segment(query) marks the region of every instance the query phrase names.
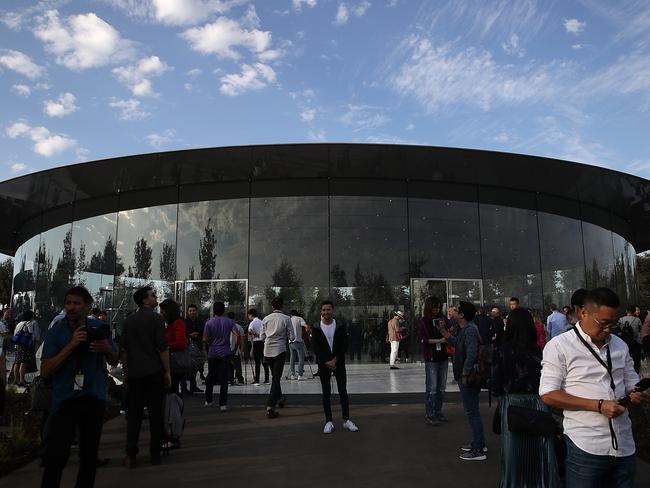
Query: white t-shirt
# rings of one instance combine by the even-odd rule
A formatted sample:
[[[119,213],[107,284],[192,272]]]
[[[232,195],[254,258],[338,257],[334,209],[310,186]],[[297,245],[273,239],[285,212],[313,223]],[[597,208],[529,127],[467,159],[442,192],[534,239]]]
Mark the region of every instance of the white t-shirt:
[[[257,335],[254,335],[252,340],[255,342],[265,340],[260,337],[262,330],[263,322],[257,317],[255,317],[250,323],[248,327],[248,333],[252,335],[253,333]]]
[[[302,328],[306,326],[306,323],[302,317],[296,316],[291,316],[291,320],[292,326],[294,329],[295,340],[290,342],[298,342],[303,343],[302,334],[303,330]]]
[[[331,351],[333,352],[333,345],[334,335],[336,327],[336,322],[333,318],[332,324],[324,324],[321,320],[320,325],[322,330],[326,338],[329,345]]]

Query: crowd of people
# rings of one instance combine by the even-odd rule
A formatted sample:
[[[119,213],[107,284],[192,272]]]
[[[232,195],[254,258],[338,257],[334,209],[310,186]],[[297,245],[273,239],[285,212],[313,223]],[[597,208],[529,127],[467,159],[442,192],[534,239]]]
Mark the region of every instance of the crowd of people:
[[[650,360],[650,314],[644,320],[638,307],[628,307],[625,316],[618,318],[619,298],[608,288],[575,291],[570,304],[561,310],[553,303],[545,323],[539,315],[520,307],[518,298],[512,296],[507,316],[496,307],[487,312],[464,300],[442,312],[444,305],[437,297],[427,297],[417,325],[417,337],[422,349],[425,375],[425,423],[437,427],[450,421],[443,411],[450,360],[472,439],[460,447],[459,459],[469,462],[488,459],[484,428],[480,410],[480,392],[486,388],[499,400],[491,430],[501,435],[501,487],[556,487],[564,477],[567,486],[632,486],[635,470],[635,448],[627,406],[649,400],[638,375],[642,359]],[[221,301],[214,302],[210,320],[200,320],[197,305],[189,304],[184,315],[179,304],[170,298],[159,303],[155,289],[145,286],[132,295],[137,309],[123,321],[120,337],[112,337],[103,311],[91,308],[93,299],[85,287],[77,286],[66,292],[64,310],[51,323],[41,348],[41,378],[52,386],[52,403],[44,432],[43,487],[58,487],[75,437],[81,451],[77,485],[93,487],[105,407],[108,366],[122,366],[125,387],[123,405],[127,418],[124,466],[134,469],[139,461],[139,437],[145,410],[150,422],[149,461],[160,465],[162,450],[181,446],[179,441],[163,429],[163,417],[170,396],[205,394],[204,407],[213,407],[215,385],[219,385],[218,408],[228,412],[228,387],[242,383],[242,355],[250,353],[254,363],[252,384],[271,384],[265,410],[267,419],[276,419],[285,403],[281,380],[289,354],[289,371],[285,379],[303,380],[307,345],[315,360],[321,385],[324,419],[323,434],[335,431],[331,403],[331,376],[336,380],[341,406],[343,429],[356,433],[359,429],[351,419],[345,358],[350,352],[350,332],[343,317],[336,315],[332,301],[322,301],[319,320],[309,326],[295,309],[285,315],[281,296],[272,300],[272,311],[261,319],[256,309],[247,310],[248,325],[244,329]],[[18,386],[26,383],[25,373],[34,359],[39,329],[31,312],[22,313],[18,324],[11,324],[11,309],[6,309],[0,322],[0,351],[14,344],[16,358],[11,377]],[[406,316],[396,309],[387,325],[386,343],[390,346],[389,369],[395,369]],[[0,357],[1,381],[7,382],[4,355]],[[198,387],[197,376],[205,381],[205,391]]]

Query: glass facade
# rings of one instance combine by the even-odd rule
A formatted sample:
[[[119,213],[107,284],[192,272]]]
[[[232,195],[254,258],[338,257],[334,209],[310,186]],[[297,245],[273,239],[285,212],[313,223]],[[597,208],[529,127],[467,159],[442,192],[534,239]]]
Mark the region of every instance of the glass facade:
[[[135,209],[134,199],[116,198],[99,210],[70,206],[68,223],[41,232],[25,241],[16,252],[14,275],[14,307],[35,309],[44,326],[61,310],[64,291],[75,283],[85,284],[95,299],[96,305],[107,310],[116,327],[134,307],[131,296],[135,288],[149,283],[158,290],[159,297],[174,297],[184,304],[195,303],[207,317],[214,299],[224,300],[242,321],[247,307],[256,307],[262,316],[270,311],[272,297],[283,296],[286,310],[296,309],[311,323],[319,320],[320,301],[329,297],[350,328],[350,354],[367,362],[387,359],[386,324],[396,307],[408,315],[401,355],[420,358],[415,333],[424,298],[433,293],[450,305],[464,299],[486,307],[506,305],[510,296],[518,296],[522,305],[537,311],[568,303],[572,292],[578,287],[610,286],[618,292],[624,305],[637,300],[636,253],[621,223],[611,231],[613,217],[606,211],[533,193],[432,182],[396,182],[304,180],[296,191],[295,182],[244,182],[230,187],[174,188],[165,193],[164,204]],[[47,214],[42,225],[47,228]]]

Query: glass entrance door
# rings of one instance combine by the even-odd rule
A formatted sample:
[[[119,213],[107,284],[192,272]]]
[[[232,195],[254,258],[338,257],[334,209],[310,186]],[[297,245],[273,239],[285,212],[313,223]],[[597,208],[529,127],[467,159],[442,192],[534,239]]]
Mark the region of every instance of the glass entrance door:
[[[446,314],[448,306],[457,306],[460,301],[466,301],[472,303],[478,307],[482,305],[483,301],[483,291],[482,280],[478,279],[458,279],[436,278],[415,278],[411,280],[411,291],[413,311],[413,317],[417,318],[421,317],[425,299],[430,296],[435,296],[441,300],[443,307],[443,313]]]
[[[175,297],[185,311],[190,304],[196,305],[199,310],[199,315],[204,321],[212,317],[213,305],[215,301],[224,301],[227,313],[232,311],[235,315],[235,321],[243,326],[248,321],[246,316],[248,299],[248,280],[242,279],[226,279],[222,280],[196,280],[176,281],[175,286]]]

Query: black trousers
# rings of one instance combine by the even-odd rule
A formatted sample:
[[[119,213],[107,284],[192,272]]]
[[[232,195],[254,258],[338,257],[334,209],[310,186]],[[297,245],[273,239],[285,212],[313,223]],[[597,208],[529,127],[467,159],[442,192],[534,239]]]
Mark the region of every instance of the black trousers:
[[[243,383],[244,381],[243,373],[242,368],[241,356],[237,355],[233,355],[231,358],[231,367],[229,373],[229,381],[234,384],[235,377],[239,383]]]
[[[128,396],[127,432],[126,453],[130,456],[137,456],[139,438],[143,416],[143,408],[147,406],[149,417],[150,441],[150,454],[156,457],[160,455],[163,441],[163,418],[162,414],[165,391],[163,373],[138,378],[127,378]]]
[[[281,380],[286,357],[286,352],[284,352],[274,357],[265,357],[266,362],[270,368],[272,377],[270,393],[267,402],[267,408],[274,409],[275,405],[283,396],[281,388]]]
[[[265,375],[264,382],[268,382],[269,378],[269,367],[267,363],[263,361],[263,357],[264,341],[253,341],[253,356],[255,364],[254,377],[254,382],[259,384],[260,380],[260,367],[263,362],[264,373]]]
[[[230,371],[231,356],[227,356],[222,358],[208,358],[208,375],[206,381],[206,385],[205,394],[206,402],[211,403],[213,400],[213,388],[215,383],[220,384],[219,406],[227,405],[229,369]]]
[[[349,399],[347,391],[347,378],[345,364],[337,364],[336,369],[331,370],[323,364],[319,364],[318,371],[318,377],[320,378],[322,389],[322,400],[326,421],[328,422],[333,420],[331,406],[331,386],[330,379],[332,375],[335,377],[341,405],[342,413],[342,418],[345,420],[349,419]]]
[[[45,440],[45,450],[43,458],[44,470],[41,484],[41,488],[58,488],[61,482],[62,472],[69,458],[71,444],[76,430],[79,430],[79,453],[80,461],[75,488],[93,488],[95,480],[97,456],[104,418],[105,402],[94,397],[87,396],[66,400],[50,418],[49,427]]]

